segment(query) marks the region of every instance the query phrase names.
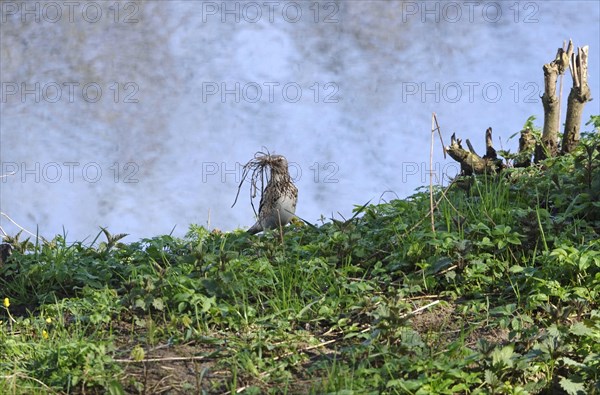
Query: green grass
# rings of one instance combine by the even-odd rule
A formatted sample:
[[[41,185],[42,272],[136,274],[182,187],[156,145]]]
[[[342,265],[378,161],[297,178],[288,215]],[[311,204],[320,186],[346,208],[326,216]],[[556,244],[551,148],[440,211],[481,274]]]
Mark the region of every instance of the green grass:
[[[0,394],[236,393],[311,394],[527,394],[600,394],[600,140],[597,133],[587,135],[576,154],[546,161],[547,168],[509,169],[500,176],[482,176],[444,192],[436,190],[435,232],[430,228],[428,192],[419,192],[407,199],[356,207],[356,215],[348,221],[331,221],[314,228],[297,223],[286,228],[283,240],[277,231],[251,237],[242,231],[223,233],[193,226],[182,240],[166,235],[126,244],[107,233],[93,241],[68,244],[61,235],[43,245],[13,239],[16,251],[0,269],[0,299],[7,298],[11,305],[0,307]]]

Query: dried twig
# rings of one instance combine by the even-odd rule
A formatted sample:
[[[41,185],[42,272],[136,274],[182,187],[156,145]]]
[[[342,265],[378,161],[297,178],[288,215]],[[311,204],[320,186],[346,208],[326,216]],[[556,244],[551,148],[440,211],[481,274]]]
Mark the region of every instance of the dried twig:
[[[440,300],[436,300],[411,312],[406,313],[400,316],[400,318],[407,318],[407,317],[415,315],[420,312],[440,303]]]
[[[406,301],[410,301],[428,299],[437,299],[441,297],[441,295],[420,295],[422,296],[417,296],[405,298],[401,298],[398,300]]]
[[[251,205],[255,214],[257,214],[253,201],[257,194],[259,180],[260,182],[260,188],[261,196],[265,186],[268,182],[268,175],[265,169],[269,166],[271,159],[271,153],[265,148],[265,152],[260,151],[255,153],[254,158],[246,163],[243,168],[242,176],[234,202],[231,207],[234,207],[237,201],[243,183],[249,175],[251,184],[250,193],[250,197]]]
[[[436,116],[434,112],[432,115],[431,142],[430,149],[430,160],[429,175],[430,187],[429,185],[430,193],[430,212],[431,224],[432,232],[435,233],[434,208],[433,193],[433,176],[434,172],[433,167],[433,162],[434,140],[435,126],[437,122]]]
[[[443,148],[444,159],[446,159],[446,149],[443,140],[440,127],[435,113],[432,113],[431,141],[430,154],[430,167],[429,171],[430,187],[430,210],[431,224],[432,230],[435,234],[434,210],[433,195],[433,175],[435,174],[433,168],[434,137],[435,132],[437,131]]]
[[[203,356],[194,356],[190,357],[171,357],[153,358],[149,358],[140,360],[126,359],[114,359],[115,362],[128,364],[133,363],[138,363],[161,362],[169,362],[186,361],[209,360],[213,360],[214,358]]]
[[[11,218],[6,214],[0,211],[0,215],[6,218],[21,230],[34,237],[40,241],[45,242],[45,240],[41,237],[40,237],[24,228],[17,223]],[[5,236],[7,236],[7,234],[0,226],[0,229]]]
[[[11,172],[13,173],[9,173],[4,175],[0,175],[0,179],[3,178],[10,176],[12,176],[16,174],[16,172]]]

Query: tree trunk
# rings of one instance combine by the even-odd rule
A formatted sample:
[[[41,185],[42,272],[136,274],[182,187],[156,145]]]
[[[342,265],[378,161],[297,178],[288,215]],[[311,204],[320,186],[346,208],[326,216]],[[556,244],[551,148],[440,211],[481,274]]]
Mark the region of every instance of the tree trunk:
[[[535,161],[536,163],[548,157],[552,157],[558,155],[558,135],[560,123],[560,112],[559,103],[560,99],[556,94],[556,83],[559,75],[562,75],[569,66],[569,60],[573,51],[573,45],[571,40],[566,51],[562,48],[558,49],[555,60],[543,66],[544,76],[544,84],[545,90],[542,96],[542,102],[544,110],[544,122],[542,138],[542,143],[537,145],[535,151]]]
[[[580,139],[580,131],[582,114],[586,102],[591,100],[591,93],[587,81],[588,57],[588,45],[578,49],[577,56],[573,55],[570,65],[570,69],[573,81],[573,86],[568,97],[567,112],[565,126],[562,143],[561,153],[565,154],[571,152],[577,145]]]

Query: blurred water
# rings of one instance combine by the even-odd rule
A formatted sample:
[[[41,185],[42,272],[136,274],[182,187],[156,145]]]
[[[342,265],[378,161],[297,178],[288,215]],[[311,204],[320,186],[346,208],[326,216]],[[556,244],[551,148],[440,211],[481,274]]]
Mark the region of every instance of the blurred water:
[[[599,94],[600,6],[598,2],[490,2],[308,1],[251,2],[161,1],[73,2],[1,1],[0,74],[2,85],[0,109],[0,161],[2,173],[16,172],[0,180],[0,210],[28,229],[49,237],[66,230],[71,241],[96,235],[99,226],[132,234],[127,240],[167,233],[183,234],[191,222],[228,230],[255,222],[249,202],[249,184],[245,184],[237,206],[231,208],[241,176],[241,166],[263,147],[287,157],[300,192],[297,214],[311,222],[334,215],[350,216],[353,205],[407,196],[427,182],[432,111],[437,113],[447,143],[452,132],[471,140],[483,153],[483,131],[493,126],[497,148],[516,150],[517,140],[507,141],[531,114],[542,120],[543,63],[550,62],[564,39],[572,38],[576,45],[590,44],[590,86],[594,97]],[[435,169],[452,177],[459,167],[449,159],[444,160],[436,138]],[[587,104],[584,119],[600,113],[598,99]],[[10,234],[18,229],[2,217],[0,224]],[[565,101],[572,82],[565,76]]]

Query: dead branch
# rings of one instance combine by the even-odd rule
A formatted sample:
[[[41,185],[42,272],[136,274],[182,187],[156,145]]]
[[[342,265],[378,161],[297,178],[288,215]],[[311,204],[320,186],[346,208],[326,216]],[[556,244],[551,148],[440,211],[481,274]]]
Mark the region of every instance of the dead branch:
[[[492,129],[491,127],[486,130],[486,155],[480,157],[475,151],[471,143],[467,140],[469,151],[466,150],[462,147],[461,140],[456,138],[455,134],[452,135],[450,146],[446,147],[446,150],[451,157],[461,165],[461,173],[464,175],[481,174],[488,173],[494,174],[500,171],[504,167],[502,160],[498,159],[496,151],[493,147],[492,138]]]

